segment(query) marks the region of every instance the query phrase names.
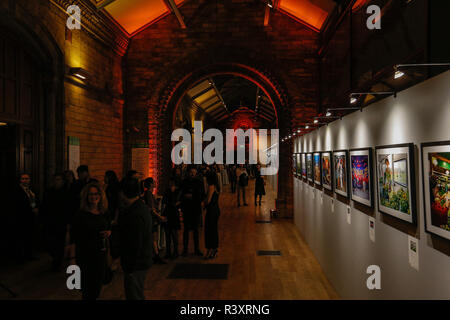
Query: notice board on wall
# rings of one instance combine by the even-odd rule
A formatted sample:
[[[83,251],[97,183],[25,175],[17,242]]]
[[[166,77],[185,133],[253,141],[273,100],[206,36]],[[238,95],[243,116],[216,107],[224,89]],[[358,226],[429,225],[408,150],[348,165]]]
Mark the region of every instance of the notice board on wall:
[[[80,139],[77,137],[68,136],[68,169],[74,171],[72,172],[76,172],[76,170],[80,165]]]
[[[137,148],[132,148],[132,159],[131,166],[133,170],[135,170],[144,177],[148,176],[149,166],[149,148],[139,147]]]

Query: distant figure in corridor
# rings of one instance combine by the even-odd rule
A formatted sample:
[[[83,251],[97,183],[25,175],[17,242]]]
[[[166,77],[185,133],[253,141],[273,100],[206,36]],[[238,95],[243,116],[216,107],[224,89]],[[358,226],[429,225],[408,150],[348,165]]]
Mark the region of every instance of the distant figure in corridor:
[[[139,180],[129,177],[121,180],[121,190],[120,195],[125,207],[123,212],[119,216],[120,248],[121,263],[124,274],[124,287],[127,300],[144,300],[144,286],[147,270],[151,267],[152,263],[153,248],[152,241],[152,215],[149,208],[140,198],[140,189]]]
[[[261,202],[262,196],[266,195],[265,194],[265,182],[262,176],[261,175],[261,170],[260,172],[261,166],[258,164],[255,169],[255,207],[257,204],[257,198],[259,195],[259,206],[261,206]]]
[[[15,209],[14,216],[14,229],[16,248],[16,252],[15,250],[17,260],[21,263],[27,261],[34,260],[33,253],[33,236],[35,231],[36,221],[36,216],[38,213],[38,201],[36,195],[31,189],[31,179],[29,174],[22,173],[19,178],[19,183],[14,192],[14,205]]]
[[[180,219],[179,215],[180,195],[180,191],[176,183],[176,180],[172,178],[169,182],[169,186],[164,195],[162,201],[164,209],[163,207],[162,215],[168,220],[163,223],[165,231],[166,241],[166,252],[165,259],[177,258],[179,254],[178,249],[178,230],[180,230]],[[173,245],[173,254],[172,251],[172,243]]]
[[[234,193],[236,192],[236,185],[237,181],[236,174],[236,167],[237,166],[233,165],[229,167],[229,178],[231,186],[231,192]]]
[[[184,250],[183,251],[183,257],[188,255],[189,232],[193,230],[194,240],[195,254],[202,257],[203,255],[199,248],[199,232],[198,230],[202,216],[202,212],[201,203],[205,196],[203,182],[197,178],[197,170],[195,166],[191,166],[189,170],[188,177],[183,181],[181,191],[181,204],[183,215],[184,228],[183,237]]]
[[[245,191],[248,184],[249,177],[248,173],[243,164],[240,164],[236,170],[237,186],[237,204],[239,208],[240,206],[240,196],[242,192],[243,204],[244,206],[248,206],[246,199]]]
[[[81,270],[81,289],[83,300],[95,300],[99,297],[106,274],[107,262],[107,240],[111,234],[110,227],[110,223],[107,214],[108,205],[106,196],[99,184],[94,182],[84,187],[81,193],[81,198],[80,209],[73,221],[73,235],[75,244],[76,262]]]
[[[218,252],[219,237],[218,232],[218,220],[220,215],[219,202],[219,196],[220,188],[218,183],[216,174],[211,173],[207,175],[208,190],[205,201],[206,214],[205,217],[205,245],[207,252],[205,258],[208,259],[212,259],[216,257]]]

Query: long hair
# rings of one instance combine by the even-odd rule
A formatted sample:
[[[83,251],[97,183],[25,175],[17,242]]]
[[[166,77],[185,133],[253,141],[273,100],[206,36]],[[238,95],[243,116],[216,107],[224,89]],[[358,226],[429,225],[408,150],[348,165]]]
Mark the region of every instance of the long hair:
[[[97,190],[100,195],[100,200],[98,205],[98,209],[103,215],[108,209],[108,202],[105,193],[97,182],[92,182],[85,186],[81,192],[81,198],[80,209],[84,211],[89,211],[88,193],[90,188],[93,188],[98,189]]]
[[[105,172],[105,176],[107,177],[108,181],[108,185],[115,186],[119,184],[119,181],[115,172],[111,170],[109,170]]]

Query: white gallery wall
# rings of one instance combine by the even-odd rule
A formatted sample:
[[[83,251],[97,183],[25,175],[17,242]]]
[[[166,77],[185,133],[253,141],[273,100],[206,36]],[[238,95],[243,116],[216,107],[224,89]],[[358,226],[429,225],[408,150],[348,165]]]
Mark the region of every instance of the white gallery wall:
[[[294,178],[294,221],[306,241],[314,253],[328,278],[343,299],[450,299],[450,256],[434,247],[430,234],[425,232],[424,225],[422,178],[420,143],[450,140],[450,71],[401,92],[395,97],[388,97],[367,107],[361,112],[357,111],[339,120],[294,140],[294,152],[328,151],[407,143],[415,143],[415,166],[417,202],[417,233],[415,237],[419,238],[419,270],[414,269],[409,262],[408,234],[386,223],[379,212],[375,200],[373,210],[375,221],[375,243],[369,237],[369,214],[361,212],[355,208],[353,201],[348,201],[351,208],[351,224],[347,220],[347,204],[338,200],[334,194],[334,213],[331,209],[331,197],[318,189],[309,185],[298,178]],[[366,282],[369,275],[365,271],[369,265],[378,265],[381,269],[381,290],[368,290]],[[374,197],[376,201],[376,186],[374,182]],[[449,247],[448,240],[443,240],[445,246]],[[375,168],[371,174],[375,181]]]

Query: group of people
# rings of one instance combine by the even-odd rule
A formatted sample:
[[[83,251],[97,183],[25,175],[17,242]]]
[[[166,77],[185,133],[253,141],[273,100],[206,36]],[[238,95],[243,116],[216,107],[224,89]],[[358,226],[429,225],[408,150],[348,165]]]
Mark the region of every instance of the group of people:
[[[31,180],[29,174],[21,174],[19,184],[14,192],[15,214],[15,225],[20,232],[17,238],[15,250],[19,262],[33,260],[33,236],[37,220],[41,221],[48,251],[52,258],[52,269],[56,271],[60,270],[65,256],[69,256],[70,264],[77,264],[81,270],[81,288],[83,299],[98,299],[102,286],[110,281],[113,275],[112,265],[119,260],[124,273],[124,286],[127,299],[144,299],[143,291],[146,272],[153,263],[162,264],[166,263],[161,255],[158,240],[158,230],[163,230],[166,242],[164,259],[175,259],[179,256],[178,243],[178,235],[183,224],[183,247],[182,256],[188,256],[190,234],[193,233],[194,247],[194,255],[208,259],[217,258],[219,244],[218,223],[220,214],[219,197],[221,190],[230,182],[232,192],[238,191],[237,201],[239,207],[241,192],[244,206],[248,205],[245,196],[245,191],[250,177],[255,177],[255,206],[259,195],[259,206],[265,191],[259,165],[252,167],[241,165],[236,166],[202,165],[179,166],[175,167],[160,201],[154,194],[155,182],[153,178],[139,179],[137,172],[132,170],[120,181],[114,171],[106,171],[103,185],[97,180],[90,177],[87,165],[80,165],[77,170],[78,180],[72,171],[54,174],[52,186],[46,190],[41,202],[31,188]],[[199,241],[199,228],[204,226],[204,238],[206,253],[201,252]]]

